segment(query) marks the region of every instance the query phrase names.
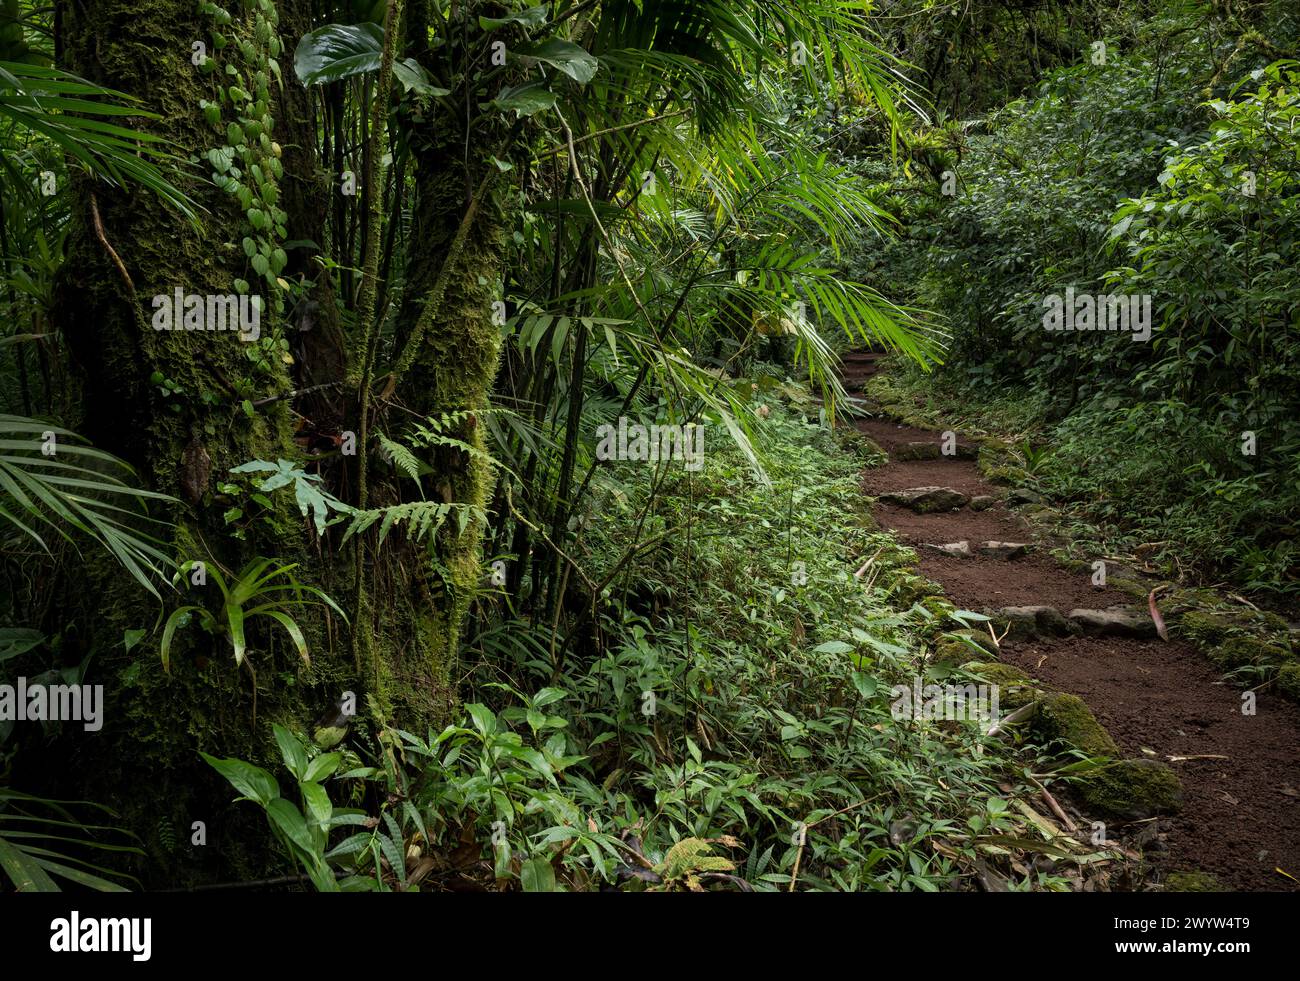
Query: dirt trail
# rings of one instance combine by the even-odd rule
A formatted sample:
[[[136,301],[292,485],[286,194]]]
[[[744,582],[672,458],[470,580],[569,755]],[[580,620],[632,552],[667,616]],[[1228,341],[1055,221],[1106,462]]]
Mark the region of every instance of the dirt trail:
[[[1180,815],[1158,818],[1159,837],[1146,854],[1159,872],[1186,870],[1210,872],[1229,890],[1300,891],[1300,885],[1275,871],[1279,867],[1300,879],[1300,715],[1294,705],[1265,693],[1258,694],[1256,716],[1242,715],[1239,690],[1224,684],[1208,660],[1186,644],[1104,637],[1064,637],[1002,643],[1001,659],[1053,687],[1082,697],[1128,757],[1215,756],[1228,757],[1171,763],[1182,780],[1186,800]],[[1067,570],[1046,555],[1030,554],[1015,560],[952,557],[918,546],[923,574],[942,585],[952,602],[972,611],[1008,606],[1051,605],[1065,612],[1074,608],[1097,609],[1134,602],[1125,593],[1093,587],[1089,576]],[[891,463],[865,473],[864,488],[873,495],[929,484],[950,487],[969,495],[1000,493],[983,479],[973,461],[957,457],[894,463],[894,449],[911,442],[938,442],[940,434],[901,426],[887,419],[866,419],[856,425],[891,454]],[[910,545],[988,541],[1032,542],[1028,527],[999,502],[987,511],[959,510],[920,515],[901,507],[879,502],[875,513],[880,523]],[[860,353],[845,357],[844,382],[849,394],[857,394],[875,369],[875,355]],[[1147,825],[1111,824],[1110,836],[1126,840]]]

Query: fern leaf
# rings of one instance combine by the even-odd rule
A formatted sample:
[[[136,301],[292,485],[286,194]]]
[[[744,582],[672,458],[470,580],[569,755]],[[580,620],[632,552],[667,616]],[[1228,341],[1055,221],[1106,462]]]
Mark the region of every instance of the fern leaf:
[[[382,434],[378,434],[378,440],[395,467],[413,481],[420,487],[420,460],[405,446],[390,439]]]

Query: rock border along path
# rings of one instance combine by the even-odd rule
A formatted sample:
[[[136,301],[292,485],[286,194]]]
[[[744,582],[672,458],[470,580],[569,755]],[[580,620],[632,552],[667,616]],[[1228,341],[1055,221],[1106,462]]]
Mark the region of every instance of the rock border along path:
[[[1045,688],[1080,696],[1128,759],[1166,763],[1182,782],[1182,805],[1178,813],[1139,820],[1107,819],[1106,836],[1142,852],[1150,866],[1146,886],[1178,872],[1210,873],[1225,890],[1300,891],[1300,884],[1275,870],[1300,878],[1300,709],[1266,691],[1258,693],[1255,716],[1243,715],[1241,691],[1225,683],[1207,658],[1187,644],[1158,639],[1152,621],[1128,593],[1092,586],[1091,575],[1070,570],[1034,547],[1031,530],[1006,504],[1006,493],[983,479],[974,461],[977,447],[958,438],[958,453],[940,454],[941,433],[904,426],[883,418],[867,418],[854,424],[889,454],[888,464],[864,472],[863,490],[879,499],[874,513],[881,525],[918,551],[921,572],[961,608],[983,612],[1003,611],[1015,629],[1002,641],[997,660],[1024,672]],[[876,369],[876,354],[858,353],[845,356],[843,371],[846,390],[856,396]],[[923,488],[919,510],[897,492]],[[1096,816],[1074,808],[1082,829]],[[1027,545],[1026,552],[993,546]]]

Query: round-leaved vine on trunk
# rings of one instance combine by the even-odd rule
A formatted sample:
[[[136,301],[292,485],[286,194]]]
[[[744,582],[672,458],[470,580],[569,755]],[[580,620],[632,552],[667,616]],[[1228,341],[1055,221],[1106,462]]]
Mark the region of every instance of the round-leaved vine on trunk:
[[[271,84],[283,85],[278,59],[282,46],[277,29],[279,17],[274,0],[230,0],[246,8],[238,17],[220,5],[201,0],[197,9],[211,20],[212,57],[204,53],[197,63],[198,70],[212,79],[212,98],[199,102],[206,119],[221,139],[202,158],[212,167],[212,183],[237,200],[245,219],[226,248],[242,250],[248,262],[243,276],[232,283],[236,294],[249,295],[271,321],[257,342],[248,344],[246,350],[257,371],[270,373],[272,358],[292,364],[288,342],[279,328],[290,286],[280,275],[288,261],[284,246],[288,216],[279,206],[279,181],[282,176],[281,146],[273,140],[275,121],[271,112]],[[251,415],[251,403],[245,399],[244,408]]]

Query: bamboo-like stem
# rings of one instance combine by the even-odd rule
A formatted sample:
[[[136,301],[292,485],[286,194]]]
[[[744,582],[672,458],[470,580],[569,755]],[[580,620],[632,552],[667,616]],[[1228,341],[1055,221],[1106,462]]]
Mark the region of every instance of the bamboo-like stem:
[[[367,154],[363,177],[363,192],[366,196],[369,221],[364,245],[362,281],[358,297],[357,310],[363,324],[362,339],[363,364],[357,395],[360,416],[358,431],[358,508],[366,509],[368,494],[368,411],[374,359],[380,328],[376,299],[382,217],[384,164],[382,151]],[[393,66],[403,0],[389,0],[385,17],[383,46],[377,83],[371,108],[370,138],[379,142],[384,128],[392,86]],[[355,548],[353,644],[357,667],[361,668],[362,650],[372,651],[363,605],[365,594],[364,537],[358,534]],[[376,689],[380,683],[377,660],[374,666]]]

